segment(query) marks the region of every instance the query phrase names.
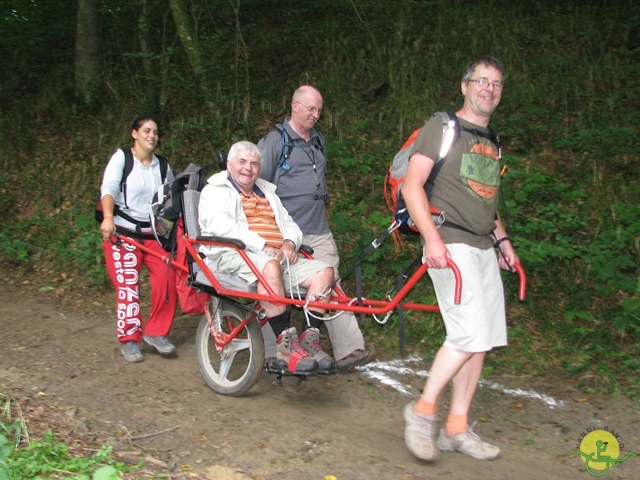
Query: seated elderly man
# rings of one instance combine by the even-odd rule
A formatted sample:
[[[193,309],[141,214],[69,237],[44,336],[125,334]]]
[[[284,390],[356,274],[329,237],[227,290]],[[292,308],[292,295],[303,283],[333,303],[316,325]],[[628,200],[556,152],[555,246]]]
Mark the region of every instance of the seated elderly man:
[[[275,193],[275,185],[259,178],[262,159],[262,150],[252,142],[242,141],[232,145],[227,158],[227,170],[212,175],[202,191],[199,206],[199,222],[202,235],[230,237],[244,241],[248,255],[271,288],[280,296],[285,295],[285,285],[301,286],[307,290],[307,295],[323,294],[334,278],[333,269],[322,262],[298,256],[297,251],[302,239],[302,232],[290,216]],[[289,326],[288,310],[285,305],[276,305],[266,301],[260,303],[277,338],[276,360],[280,369],[287,369],[289,373],[331,370],[336,366],[334,360],[322,350],[318,329],[311,327],[306,321],[299,339],[295,328]],[[212,271],[237,275],[252,284],[258,279],[235,249],[226,247],[201,246],[201,251],[207,256],[206,261]],[[308,315],[315,318],[322,318],[324,310],[308,310]],[[269,294],[259,281],[256,290],[262,294]],[[320,300],[327,301],[326,295]]]

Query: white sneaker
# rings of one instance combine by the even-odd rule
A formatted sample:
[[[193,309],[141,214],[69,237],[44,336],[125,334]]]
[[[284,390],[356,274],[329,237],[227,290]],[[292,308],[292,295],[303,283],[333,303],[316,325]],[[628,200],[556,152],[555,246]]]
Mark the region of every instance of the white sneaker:
[[[144,335],[143,339],[145,343],[155,348],[159,353],[164,355],[168,355],[174,352],[176,348],[169,340],[166,336],[148,336]]]
[[[405,430],[405,443],[410,452],[419,459],[430,461],[436,460],[439,456],[439,451],[436,445],[437,419],[436,415],[425,416],[414,412],[413,409],[415,402],[411,402],[404,408],[404,418],[406,423]]]
[[[449,436],[443,428],[437,440],[437,445],[440,450],[450,452],[456,451],[470,456],[476,459],[483,460],[492,460],[496,458],[500,455],[500,448],[482,441],[478,435],[473,432],[476,422],[471,426],[467,426],[467,432]]]
[[[128,361],[133,363],[137,363],[143,361],[144,357],[140,350],[140,346],[137,342],[133,341],[129,341],[121,344],[121,353],[124,358]]]

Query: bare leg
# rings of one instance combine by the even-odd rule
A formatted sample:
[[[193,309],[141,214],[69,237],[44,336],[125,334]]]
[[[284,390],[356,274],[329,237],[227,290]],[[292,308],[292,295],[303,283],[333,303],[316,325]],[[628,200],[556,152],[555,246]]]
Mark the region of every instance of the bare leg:
[[[301,286],[307,289],[307,296],[315,294],[323,293],[332,282],[334,277],[334,272],[332,268],[328,267],[315,274],[305,281],[301,283]],[[319,313],[324,314],[327,310],[314,307],[313,310]],[[324,301],[328,300],[326,295],[318,300]]]
[[[457,351],[444,346],[442,346],[437,353],[431,368],[430,374],[421,396],[424,401],[436,405],[443,391],[473,354],[471,353]]]
[[[434,405],[438,402],[440,396],[449,383],[452,382],[452,387],[451,413],[455,415],[467,415],[483,368],[486,352],[471,353],[458,351],[442,346],[439,350],[433,363],[430,374],[422,394],[423,400]]]
[[[480,352],[478,353],[473,353],[469,359],[464,363],[458,372],[453,378],[452,384],[452,393],[450,413],[454,415],[461,415],[468,416],[470,406],[483,368],[486,352]]]
[[[284,296],[284,288],[280,264],[275,260],[267,262],[264,268],[262,274],[268,284],[278,296]],[[261,301],[260,305],[265,310],[267,318],[271,318],[286,312],[286,305],[275,305],[267,301]],[[264,295],[268,295],[268,293],[264,286],[258,281],[257,290],[258,293]]]
[[[447,421],[447,426],[442,431],[437,441],[437,446],[441,451],[450,452],[456,451],[480,460],[491,460],[497,458],[500,454],[500,448],[482,441],[466,424],[472,400],[477,387],[484,363],[486,352],[481,352],[466,354],[462,352],[455,352],[451,356],[451,349],[445,349],[451,359],[467,358],[452,378],[452,392],[450,414]],[[425,391],[430,390],[427,385]]]

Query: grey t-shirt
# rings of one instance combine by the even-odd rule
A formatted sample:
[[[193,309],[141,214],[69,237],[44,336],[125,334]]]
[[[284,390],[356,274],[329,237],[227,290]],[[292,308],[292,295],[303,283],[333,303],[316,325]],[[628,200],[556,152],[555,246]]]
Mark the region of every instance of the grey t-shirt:
[[[258,146],[263,149],[264,153],[260,177],[273,183],[277,169],[279,173],[276,193],[293,219],[298,225],[304,234],[316,235],[329,233],[330,229],[328,224],[324,199],[328,194],[325,177],[327,164],[323,142],[319,133],[315,128],[311,130],[311,137],[309,142],[305,142],[288,124],[289,117],[282,122],[294,145],[284,168],[278,166],[283,149],[282,133],[276,129],[272,130],[258,142]]]
[[[489,235],[495,228],[495,220],[500,180],[500,162],[496,146],[483,136],[462,129],[458,138],[447,156],[432,189],[430,202],[445,213],[447,220],[463,228],[441,227],[440,234],[445,243],[465,243],[478,248],[491,248],[492,241]],[[442,122],[439,116],[431,118],[424,126],[413,145],[412,154],[418,152],[434,160],[438,158],[442,134]],[[459,126],[477,130],[485,135],[489,135],[489,130],[470,123],[459,117]]]

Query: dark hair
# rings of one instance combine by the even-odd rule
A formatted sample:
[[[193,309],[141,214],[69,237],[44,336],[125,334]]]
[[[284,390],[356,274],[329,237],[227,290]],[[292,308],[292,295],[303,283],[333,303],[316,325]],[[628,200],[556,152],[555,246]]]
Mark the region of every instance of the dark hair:
[[[143,116],[141,116],[136,118],[133,122],[131,126],[131,130],[135,130],[137,131],[142,125],[143,124],[148,121],[152,121],[156,123],[157,126],[159,124],[158,123],[153,116],[147,115]]]
[[[477,66],[482,65],[492,67],[498,70],[502,75],[504,80],[505,74],[505,68],[503,64],[496,58],[491,56],[483,56],[467,64],[462,76],[462,82],[468,82],[471,78],[471,76],[475,70]]]

